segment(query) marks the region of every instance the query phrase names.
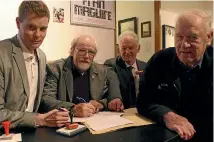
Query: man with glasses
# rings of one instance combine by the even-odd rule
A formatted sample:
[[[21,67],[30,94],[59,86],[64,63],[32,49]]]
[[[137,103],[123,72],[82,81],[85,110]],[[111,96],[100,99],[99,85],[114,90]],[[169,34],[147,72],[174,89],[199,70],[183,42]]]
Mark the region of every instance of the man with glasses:
[[[81,35],[73,40],[71,48],[71,55],[67,59],[63,59],[55,61],[49,64],[47,68],[47,78],[45,83],[44,94],[45,98],[43,100],[44,104],[52,104],[51,101],[56,98],[66,102],[61,104],[62,107],[70,107],[71,102],[72,104],[73,116],[84,117],[88,117],[102,110],[107,109],[114,111],[120,111],[124,108],[122,103],[121,98],[119,87],[119,82],[117,76],[115,72],[103,65],[101,65],[93,61],[95,56],[97,52],[97,46],[96,42],[94,38],[88,35]],[[43,109],[53,109],[48,106]],[[52,106],[53,108],[56,106]]]
[[[140,46],[138,37],[134,32],[130,31],[124,31],[119,37],[119,48],[120,54],[118,57],[106,60],[105,64],[113,68],[117,74],[120,81],[120,89],[123,100],[124,106],[126,108],[135,107],[136,105],[136,97],[138,93],[139,83],[139,79],[146,65],[146,63],[137,59],[136,58],[137,54],[140,50]]]

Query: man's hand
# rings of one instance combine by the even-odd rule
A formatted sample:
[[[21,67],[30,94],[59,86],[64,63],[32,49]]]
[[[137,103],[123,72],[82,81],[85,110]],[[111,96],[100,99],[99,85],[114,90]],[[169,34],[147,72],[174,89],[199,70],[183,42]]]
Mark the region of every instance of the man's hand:
[[[92,100],[88,103],[91,103],[95,108],[95,112],[97,113],[102,110],[103,110],[104,107],[103,104],[102,104],[95,100]]]
[[[93,115],[96,111],[96,108],[90,103],[81,103],[76,105],[75,105],[73,109],[74,115],[74,116],[81,117],[89,117]]]
[[[69,113],[65,108],[64,110],[66,111],[60,111],[56,109],[50,111],[49,112],[44,114],[40,114],[36,115],[35,122],[36,120],[36,125],[40,126],[55,127],[60,127],[65,125],[65,123],[67,123],[69,119]]]
[[[187,140],[188,140],[192,138],[196,131],[195,131],[193,126],[186,118],[176,114],[173,112],[169,112],[164,115],[164,121],[166,125],[169,129],[177,132],[182,139]]]
[[[108,109],[113,111],[117,111],[118,112],[123,110],[124,108],[122,101],[118,98],[111,100],[108,104]]]

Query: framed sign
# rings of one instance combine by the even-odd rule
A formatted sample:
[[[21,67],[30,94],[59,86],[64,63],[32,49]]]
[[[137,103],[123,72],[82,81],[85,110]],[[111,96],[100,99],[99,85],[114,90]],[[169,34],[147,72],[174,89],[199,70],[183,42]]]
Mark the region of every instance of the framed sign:
[[[165,49],[163,48],[174,47],[175,46],[174,42],[175,38],[174,40],[175,36],[175,28],[171,26],[167,25],[162,25],[162,48]]]
[[[118,36],[123,32],[127,30],[129,30],[134,31],[137,35],[137,18],[135,17],[131,17],[131,18],[120,20],[118,22]]]
[[[104,0],[100,1],[96,0],[81,0],[75,1],[71,0],[70,3],[70,13],[71,11],[70,18],[70,23],[73,24],[80,25],[84,25],[98,27],[113,29],[115,29],[115,1],[110,1]]]
[[[141,37],[143,38],[147,37],[151,37],[151,21],[149,21],[141,23]]]

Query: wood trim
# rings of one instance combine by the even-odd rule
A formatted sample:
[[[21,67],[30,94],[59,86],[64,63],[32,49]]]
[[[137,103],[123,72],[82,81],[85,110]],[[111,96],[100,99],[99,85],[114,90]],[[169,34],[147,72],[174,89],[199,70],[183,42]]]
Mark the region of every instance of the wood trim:
[[[117,25],[116,12],[116,3],[117,5],[116,0],[115,1],[115,8],[114,6],[115,10],[115,28],[114,33],[115,37],[114,46],[114,57],[118,56],[117,55],[117,45],[116,47],[117,41],[117,37],[118,39],[117,34]]]
[[[161,1],[154,1],[154,14],[155,18],[154,16],[155,20],[154,18],[155,28],[155,34],[154,38],[155,44],[155,52],[159,51],[160,49],[161,51],[161,45],[160,47],[161,41],[160,42],[161,38],[161,26],[160,19],[160,15]]]

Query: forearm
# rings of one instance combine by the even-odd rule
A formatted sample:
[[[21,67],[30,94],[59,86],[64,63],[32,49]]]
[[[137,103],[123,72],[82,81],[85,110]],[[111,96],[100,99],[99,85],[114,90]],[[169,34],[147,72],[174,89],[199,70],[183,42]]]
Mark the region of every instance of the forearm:
[[[11,111],[5,108],[2,108],[0,111],[0,122],[7,121],[8,119],[11,123],[10,128],[23,127],[34,127],[35,125],[35,115],[36,115],[35,113],[27,112],[15,111]],[[2,125],[0,125],[0,128],[2,128]]]
[[[42,101],[41,106],[44,112],[47,112],[51,110],[59,108],[59,107],[69,109],[75,105],[75,104],[69,102],[65,102],[60,100],[56,100],[58,99],[52,97],[48,95],[44,95],[42,98]]]

